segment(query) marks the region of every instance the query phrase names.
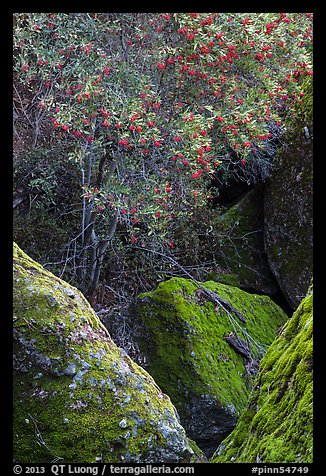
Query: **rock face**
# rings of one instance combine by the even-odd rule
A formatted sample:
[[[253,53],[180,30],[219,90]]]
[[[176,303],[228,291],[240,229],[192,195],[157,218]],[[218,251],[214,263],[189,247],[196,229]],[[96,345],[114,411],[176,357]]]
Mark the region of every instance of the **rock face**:
[[[14,458],[16,462],[43,463],[54,461],[62,463],[111,462],[155,462],[196,462],[205,461],[205,457],[194,443],[188,439],[169,397],[162,393],[150,375],[136,364],[120,349],[114,344],[106,330],[80,292],[41,267],[14,245],[14,421],[13,425],[14,443]]]
[[[268,262],[265,254],[264,243],[264,187],[260,184],[248,192],[224,213],[218,219],[214,224],[215,227],[222,227],[223,233],[226,237],[221,244],[219,250],[222,256],[221,264],[229,268],[230,273],[217,276],[217,280],[226,284],[232,284],[240,287],[243,289],[254,289],[258,292],[269,295],[274,295],[277,291],[277,284],[269,268]]]
[[[228,302],[247,319],[245,324],[235,314],[225,312],[222,306],[207,299],[202,293],[198,284],[191,280],[180,278],[173,278],[160,284],[153,292],[141,294],[135,304],[130,322],[133,327],[133,334],[145,357],[145,366],[164,392],[168,394],[179,412],[182,423],[190,437],[210,456],[219,444],[234,427],[239,416],[246,406],[258,360],[260,359],[260,351],[267,348],[275,338],[277,329],[288,319],[283,311],[267,296],[253,295],[234,287],[211,281],[204,283],[205,288],[212,291]],[[236,334],[249,349],[251,356],[247,358],[237,352],[226,339],[232,340]]]
[[[215,463],[223,462],[270,463],[312,463],[313,402],[312,361],[313,344],[312,339],[312,325],[313,295],[311,287],[309,292],[289,321],[285,324],[276,340],[272,344],[261,362],[257,379],[246,409],[241,416],[234,431],[222,442],[211,461]]]
[[[265,200],[265,246],[271,270],[290,305],[294,311],[307,292],[312,276],[313,224],[312,202],[313,172],[312,113],[312,84],[307,84],[304,99],[301,107],[301,121],[294,125],[290,125],[286,139],[286,146],[278,155],[276,164],[270,180],[266,185]]]

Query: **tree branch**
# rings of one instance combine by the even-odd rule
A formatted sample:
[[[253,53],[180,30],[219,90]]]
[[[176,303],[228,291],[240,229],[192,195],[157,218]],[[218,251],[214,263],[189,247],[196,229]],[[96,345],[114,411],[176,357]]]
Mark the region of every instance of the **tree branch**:
[[[228,313],[234,313],[241,321],[245,323],[246,319],[241,312],[235,309],[229,302],[222,298],[214,292],[206,288],[199,282],[184,268],[171,257],[163,253],[145,248],[135,247],[138,249],[156,254],[170,261],[180,269],[192,280],[197,284],[202,292],[210,301],[219,306]]]

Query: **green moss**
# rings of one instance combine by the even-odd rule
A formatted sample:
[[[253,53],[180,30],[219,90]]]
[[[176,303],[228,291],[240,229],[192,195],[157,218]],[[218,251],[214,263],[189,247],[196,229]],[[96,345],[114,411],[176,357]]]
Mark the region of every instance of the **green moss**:
[[[163,394],[150,375],[138,366],[120,349],[114,343],[86,300],[79,291],[45,270],[15,246],[14,251],[14,446],[15,460],[19,462],[49,462],[57,458],[62,462],[157,462],[168,460],[177,462],[192,461],[203,458],[201,453],[195,453],[178,421],[178,417],[169,397]]]
[[[234,315],[231,321],[223,309],[197,294],[199,286],[193,281],[181,278],[173,278],[157,286],[155,292],[140,294],[137,306],[137,315],[145,325],[146,332],[139,339],[139,343],[148,358],[147,369],[164,391],[169,395],[179,411],[181,418],[189,417],[188,403],[195,397],[202,398],[206,396],[214,400],[215,404],[238,417],[246,405],[252,382],[246,371],[243,358],[237,354],[223,338],[231,332],[237,332],[243,340],[248,335],[254,340],[249,342],[253,356],[259,357],[259,351],[252,341],[258,343],[261,348],[267,348],[275,338],[277,329],[285,322],[286,317],[282,310],[266,296],[260,296],[247,293],[237,288],[211,281],[204,283],[205,288],[213,291],[226,300],[246,317],[247,323],[243,324]]]
[[[240,282],[239,277],[235,274],[229,273],[231,274],[221,273],[220,273],[216,279],[218,281],[221,283],[237,287],[240,286]]]
[[[312,423],[313,419],[312,358],[313,345],[312,340],[312,310],[313,300],[312,287],[292,317],[283,327],[277,339],[273,342],[261,363],[255,386],[250,396],[248,406],[241,416],[234,431],[223,441],[212,459],[212,462],[244,462],[253,463],[258,461],[272,463],[312,463]]]
[[[262,292],[270,295],[275,292],[275,283],[267,264],[264,250],[263,233],[264,225],[263,206],[264,200],[263,187],[258,185],[235,203],[224,213],[216,218],[213,224],[214,228],[219,229],[222,236],[219,251],[221,255],[220,261],[221,266],[229,270],[228,274],[222,273],[218,275],[216,280],[223,283],[246,288],[256,289]]]

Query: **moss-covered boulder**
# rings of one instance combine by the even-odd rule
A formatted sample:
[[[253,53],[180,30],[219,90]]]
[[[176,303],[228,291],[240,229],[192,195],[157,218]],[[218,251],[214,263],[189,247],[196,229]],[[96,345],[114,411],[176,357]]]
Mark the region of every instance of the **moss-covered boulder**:
[[[265,247],[270,267],[292,310],[296,309],[302,299],[306,295],[312,277],[313,255],[313,142],[312,115],[312,83],[310,80],[305,86],[305,95],[299,111],[300,118],[288,125],[288,131],[284,139],[285,145],[276,157],[273,171],[270,181],[266,184],[265,201]]]
[[[238,286],[244,289],[253,289],[263,294],[272,295],[277,292],[277,284],[270,270],[264,248],[264,186],[260,183],[243,196],[224,213],[219,216],[213,223],[214,228],[219,229],[223,238],[220,243],[219,252],[221,256],[220,261],[221,265],[229,270],[229,273],[218,274],[216,279],[222,283]]]
[[[284,326],[261,362],[257,379],[246,409],[241,416],[233,432],[222,442],[211,461],[215,463],[223,462],[300,463],[312,463],[313,456],[312,452],[313,446],[312,434],[313,430],[313,399],[312,360],[313,293],[311,288],[309,294],[301,303],[296,311]]]
[[[143,353],[146,368],[160,386],[170,397],[179,412],[182,423],[189,435],[208,455],[212,454],[218,445],[233,429],[239,416],[246,406],[253,381],[253,377],[260,355],[274,340],[277,330],[287,318],[283,311],[267,296],[253,295],[234,287],[210,281],[203,284],[204,288],[216,294],[226,301],[246,319],[245,323],[233,312],[225,312],[226,307],[210,300],[203,293],[199,284],[189,279],[173,278],[162,283],[152,292],[140,294],[132,312],[131,322],[135,339]],[[230,344],[232,337],[238,336],[244,346],[251,350],[249,359],[238,353]]]
[[[14,458],[17,462],[42,463],[54,461],[78,463],[95,462],[185,462],[205,460],[200,450],[187,437],[169,397],[162,393],[151,376],[132,361],[124,351],[116,346],[86,300],[80,292],[41,267],[14,245],[14,317],[14,418],[13,422]]]

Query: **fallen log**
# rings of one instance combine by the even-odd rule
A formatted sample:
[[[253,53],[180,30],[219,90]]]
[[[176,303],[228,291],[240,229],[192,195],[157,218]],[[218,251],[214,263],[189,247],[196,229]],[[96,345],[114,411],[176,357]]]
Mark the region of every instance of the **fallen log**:
[[[227,301],[219,296],[214,292],[205,288],[202,286],[200,286],[200,294],[205,296],[208,300],[212,302],[216,305],[222,305],[225,309],[231,313],[235,314],[239,319],[241,321],[246,324],[246,319],[241,312],[236,309]]]
[[[249,360],[253,359],[252,358],[250,351],[249,346],[246,342],[242,340],[232,332],[231,331],[228,335],[224,336],[224,340],[227,341],[230,346],[239,354],[243,357]]]

